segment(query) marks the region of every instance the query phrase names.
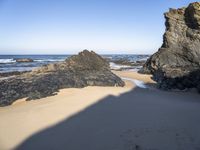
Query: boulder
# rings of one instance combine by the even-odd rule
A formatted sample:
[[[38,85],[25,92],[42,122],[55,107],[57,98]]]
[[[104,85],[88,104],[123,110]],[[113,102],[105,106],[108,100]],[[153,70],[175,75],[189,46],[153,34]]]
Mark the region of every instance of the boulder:
[[[15,100],[27,97],[28,100],[37,99],[48,96],[56,94],[59,89],[75,87],[73,88],[81,88],[87,86],[124,86],[124,82],[117,76],[110,71],[109,64],[108,62],[94,52],[93,51],[89,52],[87,49],[77,55],[72,56],[68,59],[66,61],[53,64],[46,65],[39,68],[33,70],[33,71],[16,76],[15,77],[3,80],[0,80],[0,106],[4,106],[12,104]]]
[[[153,74],[153,78],[157,81],[160,88],[167,89],[176,88],[182,90],[188,88],[198,88],[200,92],[200,2],[195,2],[188,5],[190,6],[177,9],[170,9],[169,12],[165,13],[166,24],[166,31],[163,37],[163,43],[160,49],[148,59],[140,72],[143,73],[149,73]]]
[[[20,63],[29,62],[33,62],[35,60],[28,58],[18,58],[14,60],[17,60],[15,61]]]

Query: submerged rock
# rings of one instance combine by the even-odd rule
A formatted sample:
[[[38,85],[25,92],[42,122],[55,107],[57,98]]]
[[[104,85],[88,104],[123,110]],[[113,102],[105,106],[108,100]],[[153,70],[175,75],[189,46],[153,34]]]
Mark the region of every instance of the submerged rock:
[[[149,73],[153,74],[154,79],[156,80],[161,88],[166,89],[176,88],[181,89],[197,87],[200,92],[200,2],[190,3],[187,8],[174,9],[170,9],[169,12],[165,13],[166,23],[165,22],[166,27],[166,31],[163,37],[163,44],[159,50],[149,58],[145,64],[140,72],[145,73]]]
[[[0,106],[4,106],[12,104],[15,100],[26,97],[30,100],[45,97],[50,95],[54,95],[59,89],[75,87],[76,88],[81,88],[87,86],[124,86],[124,82],[117,76],[111,72],[109,66],[108,62],[94,52],[90,52],[85,50],[77,55],[71,57],[63,62],[43,66],[32,71],[21,75],[15,76],[15,77],[0,81]]]
[[[16,62],[24,63],[22,62],[33,62],[35,60],[28,58],[18,58],[14,60],[16,60]]]

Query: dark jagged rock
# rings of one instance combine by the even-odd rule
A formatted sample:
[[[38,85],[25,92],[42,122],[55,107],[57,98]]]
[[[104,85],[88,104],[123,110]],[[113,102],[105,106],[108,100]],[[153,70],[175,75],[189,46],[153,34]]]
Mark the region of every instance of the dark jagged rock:
[[[14,101],[18,99],[26,97],[30,100],[32,99],[36,99],[48,96],[53,95],[60,89],[73,87],[80,88],[87,86],[124,86],[124,82],[117,76],[111,72],[109,66],[108,62],[94,52],[90,52],[85,50],[77,55],[71,57],[63,62],[52,64],[47,65],[34,70],[28,73],[26,73],[4,80],[0,81],[0,106],[5,106],[10,104]]]
[[[133,66],[140,66],[145,65],[143,64],[147,61],[141,61],[143,60],[139,61],[133,62],[126,59],[117,59],[119,60],[114,60],[111,62],[115,62],[113,63],[120,65]]]
[[[119,65],[124,65],[131,66],[132,65],[132,61],[131,63],[128,59],[116,59],[118,60],[113,60],[112,62]]]
[[[28,58],[18,58],[14,60],[16,60],[16,62],[24,63],[25,62],[33,62],[35,60]]]
[[[151,56],[143,67],[143,69],[139,72],[145,73],[149,73],[153,74],[154,79],[156,80],[161,88],[167,89],[176,88],[181,89],[196,87],[200,90],[200,2],[190,3],[187,8],[174,9],[170,9],[169,12],[165,13],[166,23],[165,22],[166,27],[166,31],[163,37],[163,44],[161,48],[156,53]]]

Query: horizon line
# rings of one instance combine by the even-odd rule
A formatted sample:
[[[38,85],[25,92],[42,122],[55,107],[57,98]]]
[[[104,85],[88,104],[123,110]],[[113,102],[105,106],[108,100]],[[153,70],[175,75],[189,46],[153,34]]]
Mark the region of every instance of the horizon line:
[[[101,53],[97,53],[97,54],[102,55],[151,55],[153,54],[143,53],[137,53],[139,54],[135,53],[125,53],[121,54],[117,53],[103,53],[105,54]],[[75,55],[79,53],[71,53],[69,54],[0,54],[0,56],[9,55]]]

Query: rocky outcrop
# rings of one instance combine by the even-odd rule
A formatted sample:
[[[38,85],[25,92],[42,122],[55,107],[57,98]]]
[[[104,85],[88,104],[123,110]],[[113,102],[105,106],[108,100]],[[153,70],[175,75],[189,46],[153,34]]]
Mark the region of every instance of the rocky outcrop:
[[[20,75],[31,71],[20,71],[22,72],[18,71],[14,71],[12,72],[4,72],[0,73],[0,79],[4,77],[8,77],[18,75]]]
[[[194,2],[196,3],[191,3],[188,7],[184,8],[176,9],[170,9],[169,12],[165,13],[166,23],[165,22],[166,27],[166,31],[163,37],[163,44],[159,50],[149,58],[143,68],[140,72],[153,74],[154,79],[156,80],[161,88],[168,89],[175,88],[182,89],[196,87],[200,90],[200,2]]]
[[[144,65],[146,61],[140,60],[134,62],[130,61],[127,59],[120,59],[116,60],[113,60],[112,62],[119,65],[133,66],[143,66]]]
[[[18,58],[14,60],[16,60],[16,62],[24,63],[27,62],[33,62],[35,60],[28,58]]]
[[[42,98],[50,95],[54,95],[60,89],[73,87],[77,88],[81,88],[87,86],[124,86],[124,82],[118,77],[110,71],[108,62],[94,52],[90,52],[85,50],[77,55],[71,57],[63,62],[52,64],[47,65],[34,70],[33,71],[4,80],[0,81],[0,106],[5,106],[10,104],[14,101],[18,99],[27,97],[28,100]]]

